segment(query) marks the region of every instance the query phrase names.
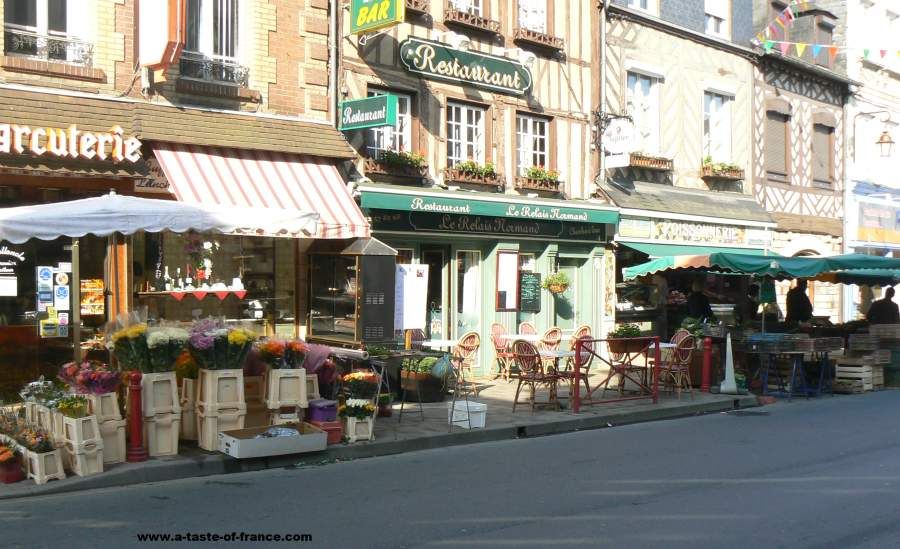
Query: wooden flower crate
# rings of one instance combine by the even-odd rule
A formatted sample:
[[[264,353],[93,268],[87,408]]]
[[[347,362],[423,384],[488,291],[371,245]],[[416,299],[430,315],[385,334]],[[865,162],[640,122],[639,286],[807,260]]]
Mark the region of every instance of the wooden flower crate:
[[[26,460],[26,473],[29,479],[34,479],[36,484],[42,485],[51,480],[64,480],[66,476],[63,465],[62,455],[62,451],[58,449],[49,452],[41,453],[37,453],[26,449],[22,452]]]
[[[744,169],[732,169],[716,170],[714,166],[708,165],[704,165],[701,169],[701,178],[706,179],[713,179],[734,181],[743,180],[744,178]]]
[[[197,385],[195,380],[184,378],[182,382],[180,394],[180,399],[182,419],[180,427],[180,439],[190,441],[197,440],[196,396],[196,391]]]
[[[117,393],[112,392],[99,395],[87,395],[89,413],[95,416],[100,424],[109,421],[117,421],[122,419]]]
[[[505,186],[505,182],[502,176],[498,173],[490,175],[480,175],[452,168],[446,168],[444,171],[446,181],[474,185],[490,187],[495,189],[499,189]]]
[[[179,451],[179,441],[181,417],[180,412],[177,414],[162,414],[149,418],[144,418],[143,425],[144,443],[148,451],[148,456],[153,457],[170,456],[177,455]]]
[[[838,361],[836,368],[835,381],[842,380],[858,381],[862,382],[864,391],[871,391],[874,389],[873,380],[873,367],[865,365],[846,364]],[[880,383],[883,387],[883,373],[881,376]]]
[[[226,370],[208,370],[202,369],[199,371],[197,405],[201,406],[225,408],[241,408],[246,410],[246,403],[243,370],[238,369]]]
[[[352,417],[343,418],[344,431],[350,443],[362,441],[374,440],[374,417],[369,417],[361,420]]]
[[[650,156],[636,153],[631,153],[629,163],[631,167],[662,171],[673,171],[673,161],[667,158]]]
[[[298,369],[286,369],[270,370],[268,374],[265,400],[268,410],[276,410],[286,407],[297,407],[306,408],[308,404],[306,376],[306,371],[303,367]]]

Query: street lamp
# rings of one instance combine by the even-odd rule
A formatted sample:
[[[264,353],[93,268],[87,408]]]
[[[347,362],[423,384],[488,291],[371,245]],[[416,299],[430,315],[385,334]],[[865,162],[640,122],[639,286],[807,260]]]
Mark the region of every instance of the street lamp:
[[[879,138],[876,142],[880,149],[880,154],[882,158],[890,157],[892,152],[893,147],[895,143],[887,130],[884,130]]]

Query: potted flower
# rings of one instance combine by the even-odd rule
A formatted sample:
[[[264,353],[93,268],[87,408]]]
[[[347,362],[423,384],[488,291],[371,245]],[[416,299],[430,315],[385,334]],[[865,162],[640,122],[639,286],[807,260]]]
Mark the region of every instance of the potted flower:
[[[40,428],[26,428],[17,436],[17,441],[25,450],[26,469],[28,477],[34,479],[37,484],[43,484],[50,480],[57,479],[65,479],[61,452],[55,448],[49,432]]]
[[[25,479],[25,475],[21,453],[17,447],[11,444],[0,444],[0,482],[7,484],[18,482]]]
[[[567,275],[563,272],[558,272],[550,274],[543,282],[542,287],[548,290],[553,294],[560,294],[565,292],[568,288],[571,282]]]
[[[344,423],[344,431],[350,443],[362,440],[369,440],[373,439],[374,416],[376,409],[375,405],[368,399],[363,399],[351,398],[346,400],[344,404],[340,406],[338,412]]]
[[[522,177],[517,178],[517,188],[522,189],[536,190],[557,192],[559,189],[559,173],[553,170],[548,169],[540,165],[536,165],[526,169]]]
[[[411,358],[404,360],[401,372],[401,387],[405,402],[440,402],[444,400],[444,390],[446,373],[450,370],[446,368],[442,369],[442,375],[435,375],[441,369],[438,365],[439,358],[435,357],[425,357],[420,359]]]
[[[344,388],[347,393],[349,398],[362,399],[371,399],[375,394],[378,388],[378,376],[372,372],[357,371],[346,375],[342,379]]]
[[[121,382],[121,377],[119,372],[112,369],[106,364],[95,360],[85,360],[79,364],[71,362],[64,364],[59,371],[58,378],[68,385],[69,389],[76,394],[86,395],[89,405],[89,412],[95,414],[99,423],[110,421],[118,421],[122,419],[118,401],[117,390]]]
[[[618,354],[635,353],[644,349],[647,345],[646,341],[642,339],[633,339],[642,337],[640,328],[637,324],[627,323],[619,325],[607,334],[608,346],[611,353]]]

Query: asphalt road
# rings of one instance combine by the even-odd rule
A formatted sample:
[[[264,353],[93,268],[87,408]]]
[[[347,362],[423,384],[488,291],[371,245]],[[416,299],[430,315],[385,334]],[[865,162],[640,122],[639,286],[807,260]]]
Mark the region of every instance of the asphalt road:
[[[608,547],[858,547],[887,548],[900,546],[900,391],[785,403],[746,411],[546,437],[442,449],[300,469],[276,470],[0,502],[0,547],[256,547],[253,542],[140,543],[137,533],[188,534],[308,534],[313,541],[268,544],[273,547]]]

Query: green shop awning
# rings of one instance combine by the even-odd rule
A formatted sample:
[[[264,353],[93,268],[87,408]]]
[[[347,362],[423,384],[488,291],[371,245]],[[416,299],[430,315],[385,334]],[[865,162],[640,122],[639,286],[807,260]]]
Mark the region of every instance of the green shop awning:
[[[602,224],[617,224],[620,215],[615,208],[598,204],[578,203],[583,201],[562,201],[529,199],[525,197],[512,197],[497,195],[496,199],[486,193],[472,194],[471,198],[455,191],[432,191],[422,192],[417,189],[404,189],[400,192],[369,188],[361,188],[361,207],[365,209],[389,210],[441,214],[446,214],[502,217],[523,220]]]
[[[618,241],[619,244],[623,245],[646,254],[653,258],[682,255],[703,255],[721,252],[762,256],[767,254],[764,249],[745,248],[720,247],[697,245],[688,245],[638,242]]]

